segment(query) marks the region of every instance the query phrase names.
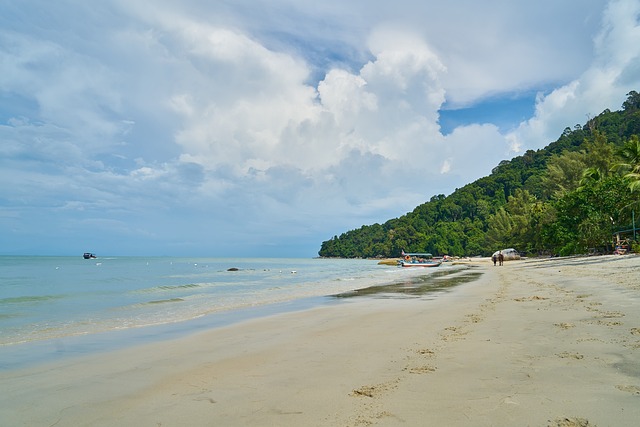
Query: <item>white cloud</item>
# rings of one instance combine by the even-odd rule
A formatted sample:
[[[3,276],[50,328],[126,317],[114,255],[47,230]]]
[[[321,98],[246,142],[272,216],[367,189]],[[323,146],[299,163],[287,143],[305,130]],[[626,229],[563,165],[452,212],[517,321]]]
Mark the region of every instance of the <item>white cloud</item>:
[[[443,174],[450,172],[451,168],[451,160],[449,159],[445,159],[442,163],[441,167],[440,168],[440,173]]]
[[[540,148],[557,139],[564,128],[586,123],[589,118],[595,116],[607,108],[614,110],[619,109],[625,94],[640,87],[640,60],[640,3],[633,0],[619,0],[610,2],[603,16],[602,30],[595,39],[596,55],[590,67],[569,83],[555,89],[547,95],[538,95],[534,117],[521,124],[519,128],[507,137],[521,148]]]
[[[319,83],[318,90],[324,108],[332,114],[340,124],[345,121],[351,121],[364,110],[373,111],[377,111],[377,97],[366,90],[367,81],[360,76],[341,69],[333,69],[328,72],[324,80]]]
[[[299,169],[302,175],[322,177],[326,168],[340,165],[354,157],[354,149],[364,156],[370,153],[386,159],[401,160],[409,164],[424,166],[425,154],[441,139],[436,121],[438,110],[444,101],[444,90],[437,81],[444,68],[423,41],[399,32],[386,31],[371,38],[373,60],[364,65],[359,73],[355,74],[343,69],[331,69],[315,90],[304,83],[304,73],[296,72],[287,77],[286,71],[296,64],[285,57],[278,68],[285,74],[262,72],[263,64],[277,62],[282,56],[258,47],[250,48],[256,58],[236,63],[212,54],[206,59],[229,68],[229,78],[233,79],[236,74],[250,73],[259,77],[260,92],[237,89],[232,97],[200,96],[201,104],[197,106],[191,95],[181,95],[173,98],[172,102],[178,112],[185,113],[184,128],[178,134],[177,139],[184,151],[180,159],[196,162],[208,168],[214,168],[223,164],[232,165],[237,174],[252,174],[263,178],[270,168],[285,165]],[[257,64],[258,71],[246,71],[252,64]],[[193,40],[208,39],[203,28],[203,36]],[[200,89],[200,94],[209,91],[206,86]]]

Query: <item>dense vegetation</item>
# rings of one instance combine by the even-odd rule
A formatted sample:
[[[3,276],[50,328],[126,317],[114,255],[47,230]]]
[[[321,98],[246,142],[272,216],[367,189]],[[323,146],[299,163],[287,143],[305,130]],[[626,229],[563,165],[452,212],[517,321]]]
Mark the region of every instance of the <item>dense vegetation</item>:
[[[587,252],[591,250],[612,251],[612,232],[632,228],[632,216],[640,213],[640,94],[632,90],[618,112],[606,110],[583,126],[567,127],[557,141],[540,150],[529,150],[523,155],[501,163],[487,176],[456,190],[449,196],[437,195],[407,214],[380,224],[367,225],[344,233],[322,243],[319,255],[325,257],[398,257],[402,250],[413,252],[428,252],[438,255],[466,256],[487,255],[500,248],[512,247],[529,255],[548,254],[566,255]]]

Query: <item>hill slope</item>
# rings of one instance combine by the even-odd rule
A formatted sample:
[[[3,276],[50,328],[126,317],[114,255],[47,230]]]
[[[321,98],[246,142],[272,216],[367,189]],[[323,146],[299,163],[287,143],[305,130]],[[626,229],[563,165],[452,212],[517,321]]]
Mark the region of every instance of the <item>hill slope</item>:
[[[537,151],[531,150],[509,161],[503,161],[487,176],[456,190],[450,196],[436,195],[407,214],[381,224],[365,225],[358,229],[346,232],[322,243],[319,255],[325,257],[394,257],[405,251],[463,256],[488,255],[498,248],[515,247],[522,252],[563,254],[582,253],[592,248],[610,251],[612,230],[631,223],[633,209],[638,210],[638,193],[633,193],[623,175],[611,172],[612,167],[624,162],[619,152],[623,146],[637,140],[640,130],[640,94],[634,91],[629,94],[620,111],[613,112],[606,110],[583,126],[567,127],[558,140]]]

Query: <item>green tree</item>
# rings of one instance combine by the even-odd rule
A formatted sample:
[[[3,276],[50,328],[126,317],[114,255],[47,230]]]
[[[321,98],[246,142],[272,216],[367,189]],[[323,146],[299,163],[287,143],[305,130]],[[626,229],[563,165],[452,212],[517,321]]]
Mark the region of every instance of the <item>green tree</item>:
[[[614,155],[614,146],[608,142],[606,135],[596,130],[593,135],[592,139],[586,141],[585,145],[584,156],[585,167],[578,185],[583,186],[591,182],[596,182],[609,176],[615,160]]]
[[[568,193],[576,189],[580,184],[584,171],[587,167],[584,153],[576,151],[565,151],[560,155],[552,158],[548,161],[546,174],[543,178],[543,182],[546,190],[545,194],[555,198],[559,198]]]
[[[554,243],[554,250],[563,255],[574,253],[584,253],[590,248],[610,248],[612,233],[615,225],[627,222],[628,214],[624,207],[628,205],[630,201],[631,193],[627,190],[621,177],[617,176],[611,176],[596,182],[590,183],[578,189],[567,194],[555,203],[556,213],[556,222],[553,229],[559,234],[555,236],[549,236]]]
[[[508,246],[513,230],[514,225],[511,217],[504,207],[500,207],[490,219],[487,234],[487,245],[492,248],[503,248]]]
[[[505,208],[511,218],[512,229],[509,239],[509,246],[517,248],[518,250],[527,252],[531,250],[531,242],[533,238],[532,225],[532,210],[537,199],[526,190],[516,190],[514,195],[510,196]]]
[[[623,103],[622,107],[625,112],[630,112],[640,110],[640,92],[632,91],[627,94],[627,100]]]
[[[614,169],[623,174],[625,180],[627,181],[629,189],[633,192],[640,190],[640,140],[637,135],[633,135],[626,141],[620,150],[619,155],[622,160],[614,166]]]
[[[615,152],[614,147],[608,140],[606,135],[596,130],[593,134],[592,138],[586,140],[584,152],[584,161],[587,168],[592,168],[599,171],[601,175],[606,176],[608,175],[614,163],[614,156]]]

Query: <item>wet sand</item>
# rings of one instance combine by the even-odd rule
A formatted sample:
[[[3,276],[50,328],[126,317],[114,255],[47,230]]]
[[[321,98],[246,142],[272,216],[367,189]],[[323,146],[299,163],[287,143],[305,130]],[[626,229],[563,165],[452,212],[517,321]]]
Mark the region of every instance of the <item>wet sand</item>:
[[[477,263],[474,271],[483,273],[477,280],[458,286],[436,298],[347,298],[343,303],[252,320],[182,338],[0,374],[0,411],[3,425],[55,426],[394,426],[398,425],[445,426],[632,426],[640,420],[640,256],[607,256],[603,257],[513,261],[496,268],[487,260]]]

